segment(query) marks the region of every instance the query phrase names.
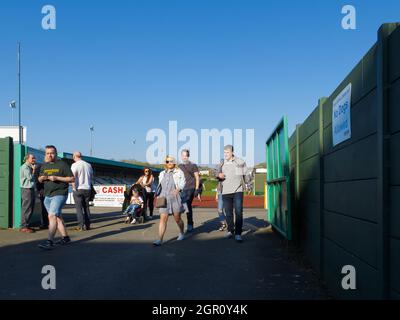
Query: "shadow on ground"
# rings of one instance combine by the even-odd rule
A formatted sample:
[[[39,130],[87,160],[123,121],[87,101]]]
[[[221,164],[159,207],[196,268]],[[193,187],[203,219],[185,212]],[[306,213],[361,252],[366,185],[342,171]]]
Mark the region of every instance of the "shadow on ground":
[[[45,231],[40,233],[35,240],[0,247],[2,262],[0,269],[0,299],[175,299],[179,300],[192,299],[226,299],[233,300],[256,299],[326,299],[326,295],[311,272],[301,267],[293,260],[279,237],[275,234],[264,220],[254,216],[245,219],[244,228],[244,243],[240,244],[231,239],[223,239],[223,233],[216,231],[219,225],[218,219],[205,219],[185,241],[177,242],[172,232],[176,232],[176,226],[172,219],[169,220],[167,242],[161,247],[151,246],[157,232],[158,224],[157,218],[141,225],[125,225],[122,221],[120,213],[111,213],[94,218],[95,228],[87,233],[70,233],[73,241],[70,245],[56,248],[48,253],[40,250],[36,247],[46,235]],[[42,277],[41,270],[44,265],[53,265],[57,270],[57,289],[53,291],[44,291],[41,286]]]

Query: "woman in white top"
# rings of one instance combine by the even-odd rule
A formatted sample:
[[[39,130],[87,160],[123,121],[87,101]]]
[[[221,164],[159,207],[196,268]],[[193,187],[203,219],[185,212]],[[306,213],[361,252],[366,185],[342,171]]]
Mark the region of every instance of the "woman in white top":
[[[184,238],[184,224],[181,218],[181,214],[184,212],[184,208],[182,204],[180,193],[185,186],[186,180],[183,171],[177,167],[177,163],[174,157],[168,156],[167,155],[165,163],[165,170],[160,173],[159,178],[159,187],[161,191],[158,197],[164,197],[166,200],[166,207],[159,209],[160,214],[159,235],[159,239],[153,243],[156,247],[162,244],[165,233],[169,215],[173,215],[176,222],[179,228],[180,233],[177,240],[181,242]]]
[[[150,211],[149,213],[149,217],[153,217],[154,205],[154,192],[152,189],[152,185],[154,182],[154,177],[150,168],[145,168],[144,171],[144,175],[142,175],[139,179],[137,183],[141,185],[145,192],[144,197],[145,195],[145,199],[144,210],[146,212],[148,207]]]

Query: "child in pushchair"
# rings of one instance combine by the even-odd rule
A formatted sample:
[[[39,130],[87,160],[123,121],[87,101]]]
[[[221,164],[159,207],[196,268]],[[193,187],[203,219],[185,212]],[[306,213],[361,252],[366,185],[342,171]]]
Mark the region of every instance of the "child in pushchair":
[[[125,222],[126,223],[136,224],[137,220],[139,223],[143,223],[144,221],[142,213],[143,213],[144,202],[143,199],[140,194],[139,190],[133,186],[132,187],[129,193],[130,197],[130,203],[126,210],[124,212],[125,215],[127,215]]]

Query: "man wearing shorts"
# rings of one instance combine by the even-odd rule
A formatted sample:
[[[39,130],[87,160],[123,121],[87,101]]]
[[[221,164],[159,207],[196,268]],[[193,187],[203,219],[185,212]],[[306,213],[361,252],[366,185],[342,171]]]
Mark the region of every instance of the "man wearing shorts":
[[[53,146],[46,146],[45,151],[45,162],[41,167],[38,181],[40,183],[44,183],[44,194],[45,198],[44,203],[48,212],[49,224],[49,232],[47,241],[39,245],[40,248],[46,250],[51,250],[54,246],[54,240],[57,230],[59,231],[62,237],[56,244],[64,245],[70,242],[62,216],[62,209],[66,202],[68,197],[68,190],[69,184],[74,182],[75,179],[71,170],[67,163],[57,159],[57,149]]]

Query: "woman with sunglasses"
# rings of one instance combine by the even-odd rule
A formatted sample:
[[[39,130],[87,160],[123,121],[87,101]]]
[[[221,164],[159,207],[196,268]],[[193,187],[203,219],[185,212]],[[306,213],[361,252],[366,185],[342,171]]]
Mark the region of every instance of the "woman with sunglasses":
[[[144,171],[144,175],[142,175],[139,179],[137,183],[139,183],[144,190],[145,192],[145,202],[144,211],[148,211],[147,210],[148,207],[150,211],[149,214],[150,218],[153,217],[154,205],[154,192],[152,189],[152,185],[154,181],[154,177],[150,168],[145,168]]]
[[[166,169],[159,174],[159,188],[162,190],[158,197],[165,197],[166,201],[166,207],[159,209],[160,214],[159,235],[159,239],[153,243],[156,246],[161,246],[162,244],[165,233],[169,215],[173,215],[176,223],[177,223],[180,232],[177,240],[181,242],[184,238],[184,224],[181,215],[184,211],[183,205],[182,205],[180,193],[185,186],[186,180],[183,171],[177,167],[176,159],[167,155],[164,168]]]

